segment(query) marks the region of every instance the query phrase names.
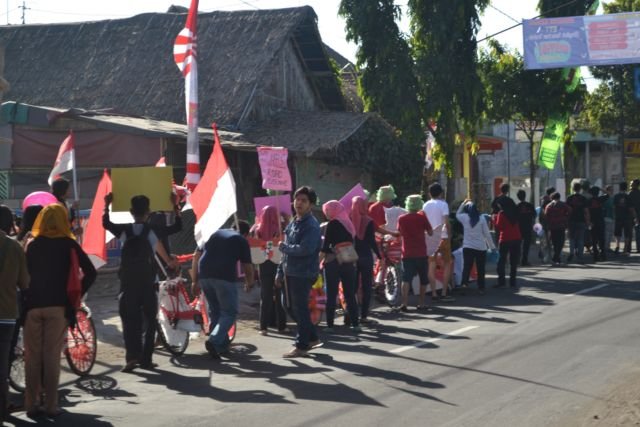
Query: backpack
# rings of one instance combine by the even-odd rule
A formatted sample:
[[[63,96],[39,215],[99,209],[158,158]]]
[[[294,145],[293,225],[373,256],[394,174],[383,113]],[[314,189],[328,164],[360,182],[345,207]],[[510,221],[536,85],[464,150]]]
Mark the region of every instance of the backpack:
[[[133,231],[133,224],[129,224],[125,229],[126,239],[122,247],[120,268],[118,274],[123,288],[133,286],[138,287],[154,283],[156,275],[156,263],[154,251],[148,239],[150,229],[148,225],[144,223],[142,232],[136,236]]]

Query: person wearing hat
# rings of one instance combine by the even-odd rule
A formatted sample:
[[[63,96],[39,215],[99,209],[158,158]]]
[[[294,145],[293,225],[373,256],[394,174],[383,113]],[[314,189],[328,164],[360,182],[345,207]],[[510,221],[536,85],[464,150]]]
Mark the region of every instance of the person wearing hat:
[[[425,293],[429,282],[428,273],[427,245],[425,238],[425,233],[430,236],[434,233],[429,221],[426,216],[421,211],[423,202],[421,195],[409,195],[405,201],[405,208],[410,212],[399,217],[398,222],[398,230],[402,238],[402,262],[403,274],[401,294],[401,304],[400,311],[407,312],[408,298],[410,284],[416,274],[420,277],[420,284],[419,301],[417,307],[418,310],[428,308],[425,304]]]
[[[632,207],[635,212],[636,221],[634,226],[636,247],[636,251],[640,253],[640,188],[640,179],[636,178],[631,181],[631,189],[628,194],[631,208]]]
[[[369,216],[373,221],[377,229],[384,226],[386,222],[385,213],[385,207],[389,208],[393,206],[393,200],[397,197],[394,188],[390,184],[379,188],[376,194],[376,202],[369,206]]]

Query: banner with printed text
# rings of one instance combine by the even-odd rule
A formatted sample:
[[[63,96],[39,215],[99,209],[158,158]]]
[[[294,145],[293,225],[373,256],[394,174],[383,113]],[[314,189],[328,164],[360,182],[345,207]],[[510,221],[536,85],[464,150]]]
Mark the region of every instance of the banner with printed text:
[[[545,128],[539,151],[538,164],[543,166],[548,169],[552,170],[554,169],[558,153],[561,148],[563,143],[565,130],[567,126],[567,118],[559,115],[550,117],[545,124]]]
[[[640,12],[629,12],[625,13],[524,20],[523,25],[523,41],[525,68],[530,69],[561,68],[568,67],[628,64],[640,62]]]

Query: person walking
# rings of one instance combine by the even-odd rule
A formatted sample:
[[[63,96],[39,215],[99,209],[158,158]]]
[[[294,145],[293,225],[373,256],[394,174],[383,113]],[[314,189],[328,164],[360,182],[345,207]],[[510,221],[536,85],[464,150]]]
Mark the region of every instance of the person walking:
[[[373,287],[373,270],[374,264],[373,253],[379,258],[381,257],[378,246],[375,239],[375,225],[372,219],[368,216],[367,203],[364,198],[357,196],[352,199],[351,215],[350,216],[355,229],[355,247],[358,257],[357,266],[356,283],[361,283],[362,295],[362,299],[360,305],[360,322],[364,324],[369,322],[368,317]]]
[[[572,186],[573,193],[567,199],[566,203],[571,209],[568,226],[569,228],[570,252],[566,262],[571,262],[575,256],[578,263],[583,263],[583,255],[585,243],[585,232],[590,225],[590,220],[587,199],[580,193],[582,186],[580,182],[575,182]]]
[[[283,255],[283,262],[279,265],[276,280],[277,286],[285,286],[284,296],[287,302],[286,306],[297,323],[297,330],[294,348],[282,356],[286,358],[305,357],[309,350],[322,345],[318,337],[315,327],[311,321],[309,307],[309,298],[312,285],[317,280],[319,272],[319,254],[322,244],[321,240],[320,225],[312,213],[312,207],[317,201],[317,195],[311,187],[304,186],[295,190],[293,207],[296,214],[292,222],[287,225],[284,234],[284,241],[280,242],[279,247]]]
[[[611,253],[611,242],[613,241],[614,233],[614,222],[613,189],[613,185],[607,185],[605,188],[605,193],[602,197],[603,202],[604,220],[604,236],[605,234],[604,243],[604,248],[603,253]]]
[[[560,193],[556,192],[551,195],[552,201],[545,207],[545,215],[547,226],[551,235],[551,240],[553,248],[553,253],[552,262],[556,264],[561,264],[561,255],[565,240],[565,235],[568,224],[569,217],[571,213],[571,208],[566,204],[560,200]]]
[[[505,269],[508,256],[510,266],[510,287],[514,289],[518,289],[517,282],[517,268],[519,263],[521,242],[522,239],[518,222],[518,212],[515,202],[509,198],[502,198],[499,203],[499,212],[495,216],[494,222],[496,231],[499,233],[499,258],[497,266],[498,282],[493,288],[502,288],[506,286]]]
[[[440,300],[444,302],[451,302],[456,300],[448,294],[448,289],[451,277],[452,267],[451,237],[452,231],[450,227],[449,214],[449,207],[447,203],[444,199],[444,190],[439,183],[434,183],[429,188],[430,200],[424,204],[423,210],[434,232],[427,237],[427,251],[429,262],[428,268],[429,280],[431,287],[433,300],[437,300],[436,279],[437,258],[439,254],[442,260],[443,277],[442,291]]]
[[[347,308],[345,319],[345,324],[349,325],[354,332],[360,332],[358,307],[356,296],[357,289],[356,276],[356,259],[352,262],[344,262],[339,259],[339,251],[349,247],[355,252],[354,240],[355,236],[355,228],[342,204],[335,199],[323,204],[322,209],[328,221],[326,228],[323,245],[321,251],[324,256],[324,268],[326,280],[327,296],[326,310],[325,312],[327,325],[326,332],[333,332],[335,311],[339,284],[342,284],[343,293]]]
[[[616,245],[615,252],[617,255],[620,251],[620,244],[624,235],[624,245],[623,249],[624,253],[630,253],[633,229],[633,225],[635,218],[635,212],[627,194],[627,183],[622,181],[619,185],[619,192],[613,197],[614,214],[615,218],[614,223],[614,235],[616,239]]]
[[[462,287],[468,289],[470,272],[475,262],[477,273],[477,282],[479,294],[484,295],[485,291],[485,275],[486,257],[487,249],[495,250],[495,245],[485,218],[481,215],[476,206],[471,200],[466,199],[459,207],[456,213],[456,218],[462,225],[464,229],[463,238],[463,256]]]
[[[520,189],[517,193],[517,197],[519,201],[517,207],[520,230],[522,237],[522,259],[521,266],[529,266],[528,256],[532,238],[533,231],[533,227],[536,217],[536,211],[534,205],[526,201],[526,192]]]
[[[13,351],[13,340],[15,328],[19,327],[16,320],[19,316],[17,289],[26,290],[29,284],[29,277],[25,254],[19,243],[9,237],[14,227],[13,213],[6,205],[0,205],[0,425],[4,422],[8,415],[8,381],[10,357]]]
[[[429,308],[425,303],[425,297],[426,291],[429,281],[429,269],[427,245],[425,233],[430,236],[434,233],[433,229],[426,215],[420,211],[423,205],[422,197],[419,195],[409,195],[405,201],[405,207],[408,213],[399,217],[398,222],[398,229],[402,239],[402,275],[401,302],[400,311],[404,312],[408,312],[408,299],[409,291],[413,278],[418,275],[420,282],[420,288],[417,309],[422,310]],[[433,289],[435,289],[435,280],[432,284]]]
[[[205,347],[212,358],[219,360],[221,354],[228,352],[230,342],[227,331],[235,324],[239,308],[237,265],[241,264],[244,275],[244,289],[247,293],[253,287],[254,279],[254,269],[251,260],[250,248],[247,240],[250,230],[250,225],[246,221],[238,220],[237,225],[237,230],[221,229],[214,232],[203,246],[196,249],[192,263],[192,276],[193,290],[196,295],[201,288],[209,305],[209,317],[213,329],[205,343]]]
[[[282,289],[275,286],[275,277],[277,272],[278,264],[268,259],[258,266],[258,270],[260,282],[260,312],[259,316],[260,330],[261,335],[268,335],[268,328],[274,317],[278,331],[282,333],[286,331],[287,320],[286,313],[282,305]],[[280,214],[276,206],[268,205],[261,210],[253,230],[253,233],[255,237],[268,243],[277,238],[276,242],[280,241],[282,237],[282,226]]]
[[[158,306],[158,300],[156,292],[157,277],[156,272],[157,265],[155,253],[171,268],[177,268],[177,262],[168,255],[159,239],[147,222],[150,211],[150,199],[143,195],[137,195],[132,198],[130,211],[135,223],[115,224],[110,221],[109,208],[114,195],[110,193],[105,196],[105,206],[102,221],[103,227],[119,239],[122,246],[120,267],[118,273],[120,282],[119,303],[119,314],[121,318],[125,348],[125,364],[121,372],[131,372],[138,366],[144,369],[154,369],[157,365],[151,361],[155,343]],[[145,328],[143,337],[143,316]]]
[[[594,186],[589,189],[591,197],[588,206],[591,223],[591,229],[589,230],[591,234],[593,261],[606,261],[605,238],[604,205],[605,199],[600,196],[600,187]]]
[[[636,248],[636,252],[640,253],[640,188],[640,179],[635,178],[631,182],[631,189],[629,192],[628,197],[630,205],[633,209],[636,220],[634,227]]]
[[[75,309],[67,294],[67,285],[70,274],[79,273],[71,269],[73,256],[77,256],[78,263],[83,275],[81,282],[81,291],[84,295],[96,278],[96,270],[86,254],[77,242],[70,228],[67,209],[59,204],[53,204],[44,208],[37,217],[32,230],[34,239],[27,248],[26,257],[30,280],[25,302],[27,312],[24,329],[25,365],[26,388],[25,393],[25,407],[28,416],[33,417],[40,413],[40,395],[44,391],[44,411],[47,416],[54,417],[61,413],[58,403],[58,387],[60,372],[60,358],[67,327],[75,322]]]
[[[495,198],[491,203],[492,213],[495,215],[501,210],[500,206],[502,201],[506,199],[511,199],[509,195],[510,190],[510,186],[507,182],[501,185],[500,190],[501,194]]]

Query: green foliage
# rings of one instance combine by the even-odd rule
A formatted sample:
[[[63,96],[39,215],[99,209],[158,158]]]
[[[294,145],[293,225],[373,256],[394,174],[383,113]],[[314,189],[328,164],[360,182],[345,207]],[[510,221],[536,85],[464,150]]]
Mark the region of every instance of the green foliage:
[[[447,173],[452,174],[451,161],[457,133],[463,132],[472,139],[475,134],[482,110],[482,83],[476,70],[477,60],[477,49],[476,37],[480,22],[479,15],[488,4],[489,0],[409,0],[408,4],[411,27],[411,44],[418,81],[418,93],[424,117],[437,123],[437,129],[432,129],[447,161]],[[435,161],[442,160],[442,156],[437,152]]]
[[[539,0],[537,7],[542,16],[550,18],[552,17],[573,16],[581,16],[587,14],[591,7],[597,4],[599,0],[581,0],[569,2],[566,0]]]
[[[339,13],[346,21],[347,39],[359,45],[356,55],[357,63],[360,72],[359,89],[365,105],[365,111],[379,112],[387,121],[398,129],[402,138],[412,144],[418,145],[425,139],[421,126],[420,111],[416,94],[417,83],[413,70],[412,60],[408,44],[395,22],[400,16],[400,8],[391,0],[370,1],[354,0],[341,0]]]

